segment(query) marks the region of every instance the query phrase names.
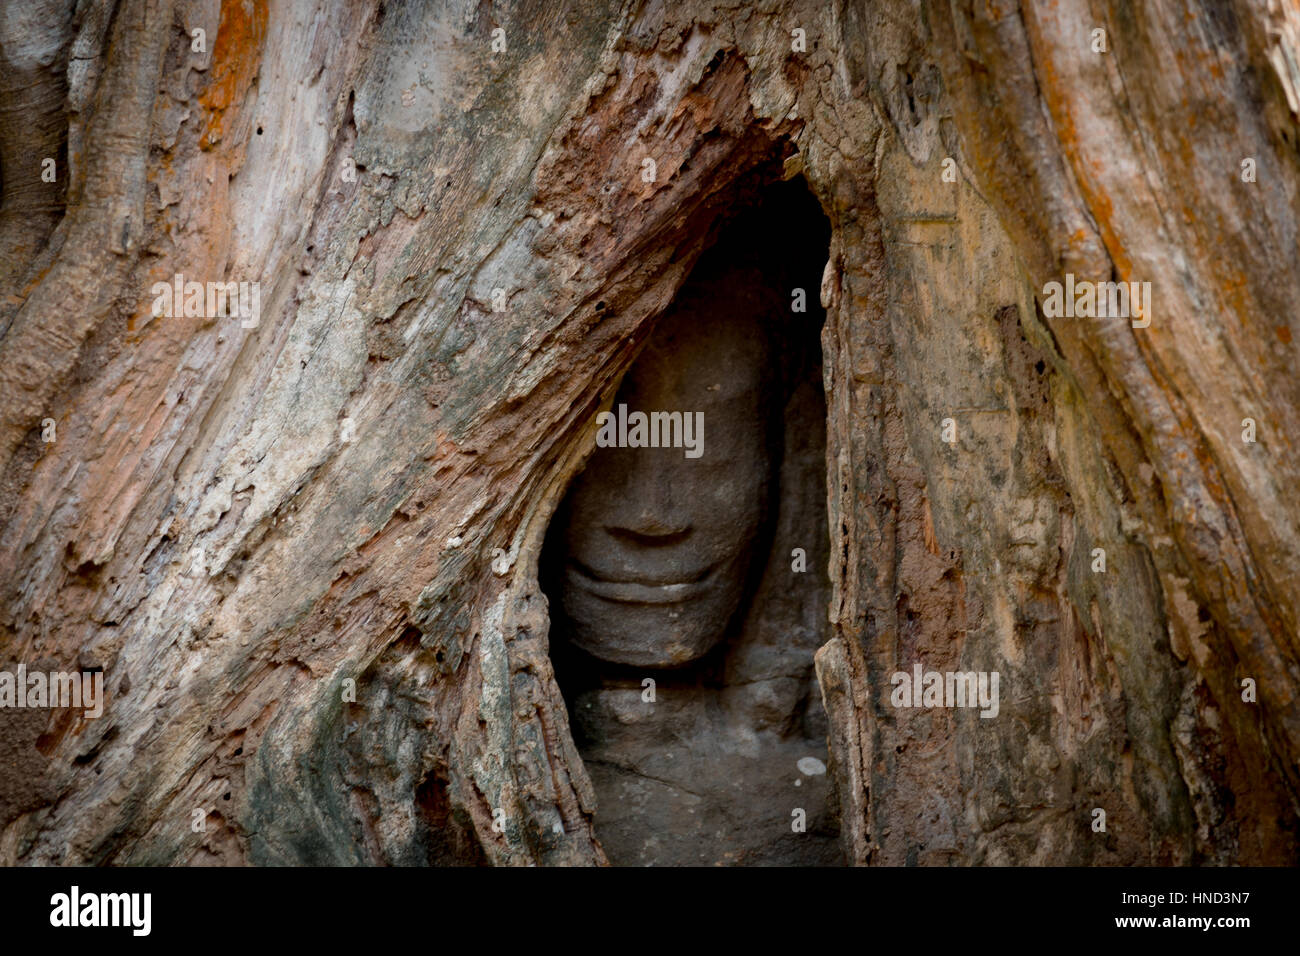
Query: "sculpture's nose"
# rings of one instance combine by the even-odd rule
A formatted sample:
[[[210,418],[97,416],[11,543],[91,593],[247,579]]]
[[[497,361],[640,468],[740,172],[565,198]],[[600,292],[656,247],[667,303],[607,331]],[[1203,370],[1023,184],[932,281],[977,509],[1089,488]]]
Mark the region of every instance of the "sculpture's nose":
[[[619,488],[619,504],[605,513],[602,525],[605,532],[621,544],[649,548],[665,547],[676,544],[689,536],[693,526],[693,512],[704,493],[689,473],[683,475],[680,462],[658,462],[628,470]]]
[[[683,519],[675,520],[647,511],[642,511],[636,518],[619,524],[605,524],[606,533],[618,540],[642,547],[662,547],[678,543],[686,539],[691,534],[691,524]]]

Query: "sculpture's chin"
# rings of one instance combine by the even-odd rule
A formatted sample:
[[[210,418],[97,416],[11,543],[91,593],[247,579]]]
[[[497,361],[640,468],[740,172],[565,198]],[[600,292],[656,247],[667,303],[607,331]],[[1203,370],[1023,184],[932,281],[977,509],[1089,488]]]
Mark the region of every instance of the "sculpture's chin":
[[[563,596],[564,610],[572,628],[572,643],[599,660],[621,665],[654,668],[672,668],[690,663],[712,650],[723,638],[729,618],[737,603],[738,595],[719,589],[693,594],[689,600],[643,602],[630,591],[631,600],[612,599],[582,588],[568,587]]]

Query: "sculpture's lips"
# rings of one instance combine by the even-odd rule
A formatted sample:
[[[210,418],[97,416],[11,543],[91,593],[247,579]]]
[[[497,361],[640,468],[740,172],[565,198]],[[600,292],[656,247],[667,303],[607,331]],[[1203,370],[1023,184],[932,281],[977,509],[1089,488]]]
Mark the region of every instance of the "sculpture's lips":
[[[713,567],[707,567],[698,572],[687,574],[674,572],[671,578],[661,578],[648,580],[644,577],[635,579],[620,579],[617,574],[595,571],[575,561],[571,561],[568,570],[568,577],[571,583],[599,598],[617,603],[640,604],[671,604],[688,600],[703,591],[713,571]]]

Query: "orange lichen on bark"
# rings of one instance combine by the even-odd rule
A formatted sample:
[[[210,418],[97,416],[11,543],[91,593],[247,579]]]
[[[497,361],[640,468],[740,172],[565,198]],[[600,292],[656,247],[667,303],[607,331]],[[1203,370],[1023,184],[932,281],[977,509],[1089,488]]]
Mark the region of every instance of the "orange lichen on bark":
[[[268,11],[265,0],[226,0],[222,5],[220,22],[213,52],[210,83],[198,100],[208,115],[208,120],[200,141],[200,149],[211,149],[227,133],[226,114],[238,96],[248,89],[260,66],[262,47],[266,34]]]

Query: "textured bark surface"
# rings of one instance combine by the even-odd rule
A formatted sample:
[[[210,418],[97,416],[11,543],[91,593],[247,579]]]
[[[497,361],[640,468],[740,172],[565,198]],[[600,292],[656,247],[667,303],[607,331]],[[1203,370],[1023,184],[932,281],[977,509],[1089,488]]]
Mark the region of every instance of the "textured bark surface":
[[[776,180],[804,177],[831,225],[830,256],[823,276],[827,526],[831,602],[818,663],[844,858],[851,863],[1295,863],[1300,754],[1300,391],[1296,376],[1300,10],[1284,0],[1101,2],[583,2],[446,3],[52,0],[0,19],[0,668],[103,669],[106,712],[0,710],[0,860],[9,863],[603,863],[596,800],[553,675],[538,560],[550,517],[593,447],[595,418],[718,230]],[[890,675],[920,661],[929,669],[1000,672],[1001,713],[891,708]],[[1046,317],[1042,288],[1064,276],[1152,283],[1152,324]],[[179,273],[199,281],[260,281],[261,322],[151,316],[151,284]]]

